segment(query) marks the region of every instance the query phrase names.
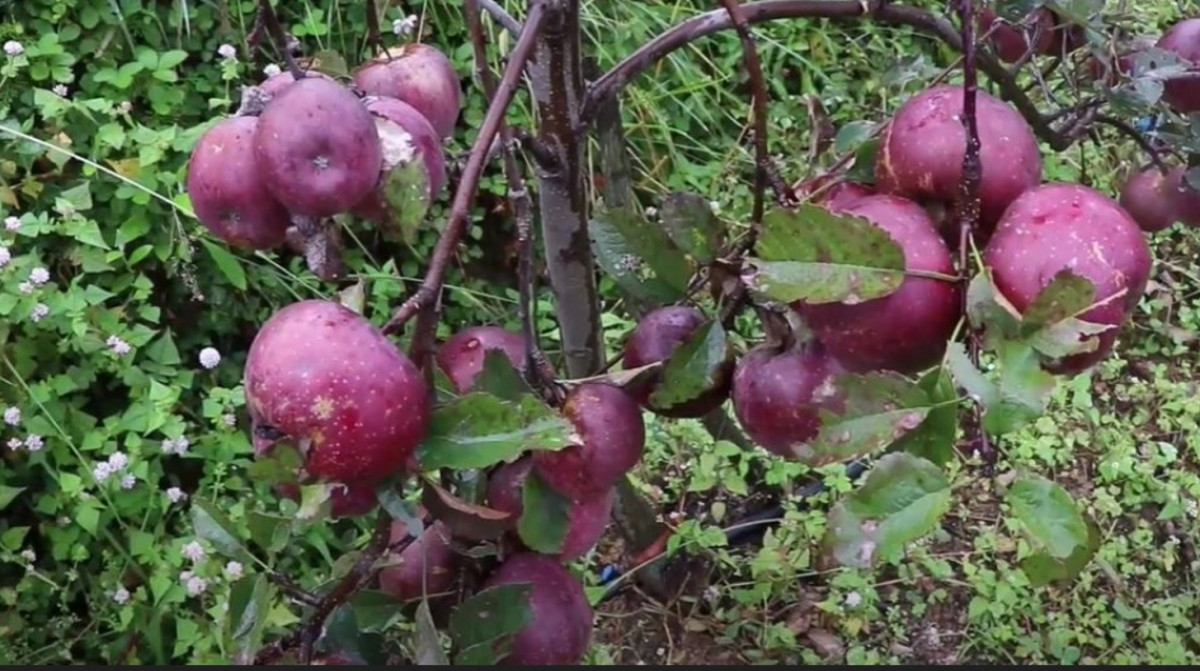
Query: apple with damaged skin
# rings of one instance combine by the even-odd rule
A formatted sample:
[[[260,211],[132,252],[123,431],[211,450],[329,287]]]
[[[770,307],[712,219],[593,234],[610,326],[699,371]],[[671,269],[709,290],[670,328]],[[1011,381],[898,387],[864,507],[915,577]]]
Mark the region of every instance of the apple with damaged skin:
[[[446,172],[445,156],[441,141],[433,127],[423,115],[410,105],[394,98],[370,96],[362,101],[375,120],[382,148],[383,162],[377,188],[351,210],[352,214],[377,223],[385,223],[395,217],[386,202],[385,195],[389,175],[392,170],[409,165],[412,161],[421,161],[427,181],[427,197],[430,203],[439,195],[445,184]]]
[[[744,431],[756,444],[778,456],[790,459],[804,458],[807,444],[819,434],[822,424],[821,409],[840,414],[844,411],[845,395],[836,386],[837,377],[846,371],[819,340],[812,338],[787,346],[772,344],[759,345],[745,354],[738,363],[733,379],[731,398],[735,414]]]
[[[838,302],[815,304],[799,301],[792,304],[819,339],[847,370],[857,373],[886,370],[909,374],[926,369],[941,359],[962,312],[962,288],[958,283],[934,278],[907,275],[898,289],[888,295],[852,304]],[[850,206],[838,209],[835,213],[861,217],[887,232],[903,251],[906,271],[922,271],[952,276],[956,274],[951,253],[925,209],[909,199],[880,194],[860,199]]]
[[[615,500],[615,489],[611,489],[597,498],[572,501],[568,518],[566,534],[561,551],[555,556],[562,562],[572,561],[583,556],[596,545],[607,527]],[[512,515],[514,522],[524,513],[523,486],[533,466],[532,458],[526,456],[514,462],[502,464],[490,476],[488,482],[487,499],[489,507]],[[515,538],[516,543],[520,545],[520,538]]]
[[[459,394],[465,394],[470,391],[483,368],[488,351],[501,351],[517,371],[523,374],[525,370],[525,339],[521,334],[496,326],[485,325],[469,327],[452,335],[438,349],[435,355],[436,364],[450,380]]]
[[[421,43],[411,43],[389,50],[356,70],[353,77],[354,85],[366,94],[394,98],[407,103],[419,111],[431,123],[441,141],[452,135],[460,113],[462,101],[462,89],[458,74],[452,61],[435,47]]]
[[[431,414],[430,391],[418,367],[365,318],[337,302],[312,298],[285,306],[264,323],[250,346],[244,370],[245,396],[256,436],[276,434],[293,442],[304,456],[304,474],[318,481],[363,485],[374,484],[402,471],[426,433]],[[268,451],[270,446],[256,442],[256,453]]]
[[[900,106],[882,133],[875,168],[876,188],[879,192],[901,196],[922,203],[932,201],[947,208],[957,202],[966,145],[966,135],[962,123],[963,90],[962,86],[936,85],[910,98]],[[981,90],[976,96],[976,116],[980,142],[980,226],[976,232],[976,240],[982,246],[1002,213],[1019,194],[1041,183],[1043,164],[1036,137],[1025,119],[1007,103]],[[949,216],[944,219],[949,224],[937,226],[946,240],[958,241],[957,217]]]
[[[586,382],[570,390],[566,396],[561,411],[574,427],[579,442],[556,451],[536,450],[532,456],[534,467],[545,483],[561,495],[573,500],[595,499],[617,485],[618,481],[640,461],[644,449],[645,427],[641,408],[634,397],[615,385],[599,382]]]
[[[483,585],[483,589],[507,585],[530,584],[529,602],[532,618],[512,639],[509,651],[498,663],[511,666],[542,665],[576,665],[581,662],[590,644],[593,628],[594,612],[587,599],[582,583],[555,558],[534,553],[521,553],[510,556],[493,573]]]
[[[383,164],[382,149],[374,118],[350,90],[327,78],[306,77],[287,87],[267,104],[260,115],[254,143],[257,162],[268,190],[294,214],[311,217],[328,217],[345,212],[365,198],[376,187]]]
[[[1094,306],[1076,317],[1084,321],[1113,327],[1097,335],[1099,346],[1094,351],[1070,355],[1045,365],[1046,370],[1067,376],[1078,374],[1105,358],[1112,350],[1119,330],[1134,310],[1146,287],[1153,259],[1144,235],[1135,220],[1112,198],[1086,186],[1066,183],[1050,183],[1028,191],[1014,202],[998,225],[995,234],[983,253],[984,264],[990,271],[995,289],[1022,315],[1035,297],[1061,270],[1068,269],[1092,282],[1095,287]]]
[[[254,138],[260,119],[252,116],[233,116],[220,121],[201,136],[191,154],[187,167],[186,188],[197,218],[211,233],[231,246],[256,250],[265,250],[280,246],[285,242],[287,229],[290,224],[290,213],[270,192],[258,167],[254,147]]]
[[[659,362],[666,362],[674,352],[681,345],[708,321],[702,312],[693,306],[670,305],[654,309],[641,318],[636,326],[626,339],[623,347],[622,366],[626,371]],[[691,418],[703,416],[726,401],[734,363],[734,351],[728,347],[726,357],[715,372],[716,382],[693,399],[663,408],[651,402],[651,396],[662,382],[663,376],[661,368],[625,389],[634,396],[642,406],[664,417]]]
[[[459,556],[452,547],[452,531],[441,520],[435,521],[424,530],[419,537],[388,561],[388,565],[380,571],[378,576],[380,590],[398,600],[405,601],[420,599],[425,596],[448,592],[454,587]],[[391,528],[390,543],[395,544],[411,536],[405,522],[395,521]]]
[[[1155,44],[1159,48],[1173,53],[1191,69],[1200,66],[1200,17],[1180,20],[1167,29]],[[1169,79],[1163,82],[1163,98],[1177,113],[1184,114],[1200,111],[1200,79],[1192,72],[1192,79]]]

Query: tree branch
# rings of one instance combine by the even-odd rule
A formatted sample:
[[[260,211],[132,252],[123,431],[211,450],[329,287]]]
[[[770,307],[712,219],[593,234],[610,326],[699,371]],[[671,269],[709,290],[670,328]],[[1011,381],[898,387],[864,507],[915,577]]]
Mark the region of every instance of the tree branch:
[[[280,51],[288,70],[297,81],[305,77],[304,73],[294,58],[288,44],[287,36],[271,4],[271,0],[259,0],[258,10],[255,29],[250,33],[256,45],[258,29],[260,25],[270,36],[276,48]]]
[[[908,26],[934,37],[961,52],[964,45],[959,32],[950,22],[923,9],[880,1],[864,2],[857,0],[761,0],[740,6],[748,25],[776,20],[800,18],[825,18],[839,20],[869,19],[891,25]],[[703,37],[735,27],[726,9],[714,10],[686,20],[669,29],[631,54],[594,82],[586,97],[580,120],[582,126],[592,121],[599,103],[606,98],[617,94],[636,77],[672,52]],[[1031,126],[1036,135],[1057,151],[1070,147],[1075,138],[1057,131],[1053,128],[1003,65],[989,54],[979,52],[976,65],[1000,88],[1000,95],[1014,105]]]
[[[418,321],[418,331],[422,330],[422,321],[430,321],[428,309],[439,294],[453,253],[468,225],[471,206],[485,165],[485,159],[523,74],[524,69],[534,50],[546,16],[544,2],[533,0],[525,27],[510,56],[494,98],[490,104],[469,156],[453,200],[447,224],[435,247],[430,265],[420,288],[401,305],[383,328],[385,335],[396,332],[421,309],[423,315]]]
[[[479,5],[490,14],[493,19],[515,37],[519,38],[523,31],[522,25],[494,0],[478,0]]]

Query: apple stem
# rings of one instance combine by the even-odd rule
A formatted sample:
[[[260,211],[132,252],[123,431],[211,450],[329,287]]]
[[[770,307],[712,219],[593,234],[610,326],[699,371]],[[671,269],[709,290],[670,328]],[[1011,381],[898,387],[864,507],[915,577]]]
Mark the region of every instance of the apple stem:
[[[366,17],[368,36],[368,43],[373,52],[372,57],[384,52],[380,22],[380,17],[375,0],[366,0]]]

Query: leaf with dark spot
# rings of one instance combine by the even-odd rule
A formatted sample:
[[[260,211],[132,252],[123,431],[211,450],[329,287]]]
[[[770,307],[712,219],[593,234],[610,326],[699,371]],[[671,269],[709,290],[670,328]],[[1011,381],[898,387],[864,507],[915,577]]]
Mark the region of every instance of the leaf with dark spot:
[[[533,395],[523,395],[511,402],[484,392],[473,392],[442,405],[434,411],[425,440],[418,447],[417,454],[422,470],[483,468],[514,459],[527,450],[561,450],[576,442],[574,427],[561,413]]]
[[[444,522],[454,535],[468,540],[479,541],[494,539],[511,529],[515,521],[510,513],[470,503],[459,498],[444,489],[428,478],[423,481],[422,503],[434,519]]]
[[[884,455],[871,469],[864,483],[836,504],[830,512],[825,546],[839,564],[850,567],[868,568],[880,561],[888,562],[900,560],[904,546],[932,532],[951,505],[951,489],[948,479],[938,466],[918,456],[901,452]]]
[[[336,51],[330,50],[322,50],[314,53],[308,63],[307,67],[335,78],[348,78],[352,74],[344,57]],[[313,73],[306,72],[306,76],[317,76]]]
[[[710,320],[695,331],[671,354],[662,370],[661,382],[656,387],[649,400],[654,407],[667,408],[695,399],[718,383],[718,376],[727,359],[728,353],[725,330],[717,320]]]
[[[1052,324],[1085,311],[1092,303],[1095,293],[1093,282],[1065,268],[1056,274],[1027,307],[1022,316],[1022,335],[1029,335],[1047,325]]]
[[[676,301],[684,296],[694,268],[683,252],[678,249],[662,229],[624,210],[608,210],[596,214],[589,224],[590,243],[597,262],[601,269],[626,291],[637,297],[664,303]]]
[[[454,665],[494,665],[508,654],[513,636],[521,631],[531,622],[533,615],[531,600],[532,586],[526,583],[517,583],[497,586],[480,591],[460,604],[450,616],[449,633],[457,652],[454,658]]]
[[[385,172],[382,193],[388,220],[382,228],[389,239],[397,239],[407,245],[414,245],[430,205],[428,194],[428,179],[426,175],[425,162],[417,156],[412,160],[398,164]]]
[[[765,299],[788,303],[800,300],[813,304],[837,302],[853,304],[889,295],[898,289],[905,279],[903,250],[888,233],[864,218],[850,215],[836,215],[817,205],[800,204],[794,212],[779,207],[765,215],[762,232],[756,246],[758,256],[747,258],[748,268],[742,278],[752,292]]]
[[[667,233],[678,248],[692,256],[699,264],[706,265],[712,263],[717,257],[723,243],[725,231],[722,222],[715,214],[708,199],[694,193],[676,192],[667,196],[662,203],[660,214],[661,223]]]
[[[819,466],[867,455],[885,448],[921,425],[935,404],[926,391],[904,376],[890,372],[875,372],[864,374],[844,374],[838,377],[835,384],[845,395],[845,409],[841,414],[822,409],[821,414],[822,426],[817,436],[807,444],[794,447],[794,452],[800,461],[811,466]]]
[[[549,487],[536,472],[531,470],[523,482],[523,512],[518,522],[517,531],[523,543],[533,551],[545,554],[556,554],[562,551],[566,539],[572,506],[571,500],[559,494]]]

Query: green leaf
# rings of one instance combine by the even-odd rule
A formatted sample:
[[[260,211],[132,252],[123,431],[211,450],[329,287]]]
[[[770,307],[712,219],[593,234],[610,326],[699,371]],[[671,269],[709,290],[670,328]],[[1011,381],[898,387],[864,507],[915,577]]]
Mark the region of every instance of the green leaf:
[[[397,623],[404,619],[403,606],[402,602],[384,592],[377,590],[364,589],[356,592],[350,601],[359,630],[364,632],[379,633],[385,632]]]
[[[299,507],[295,515],[298,520],[310,521],[326,519],[330,516],[332,507],[331,498],[334,488],[345,486],[340,484],[321,482],[320,483],[300,485],[300,500]]]
[[[907,453],[898,452],[885,455],[873,467],[862,486],[837,503],[830,513],[826,544],[839,564],[850,567],[867,568],[879,561],[894,561],[900,558],[905,545],[930,533],[951,506],[951,491],[949,482],[940,468],[927,460]]]
[[[526,583],[518,583],[497,586],[480,591],[459,605],[450,616],[449,633],[457,653],[454,659],[454,665],[492,665],[506,657],[510,649],[512,638],[531,622],[533,614],[530,602],[532,586]]]
[[[708,199],[694,193],[678,192],[667,195],[662,204],[660,214],[662,225],[670,238],[679,249],[688,254],[697,262],[704,265],[712,263],[719,255],[725,232],[721,220],[717,218]]]
[[[486,393],[474,392],[451,401],[434,411],[427,436],[418,449],[418,457],[422,470],[485,468],[504,461],[510,461],[527,450],[559,450],[576,443],[573,426],[565,417],[535,396],[526,395],[515,401],[508,401]]]
[[[845,407],[841,413],[821,410],[822,426],[817,436],[807,444],[797,445],[793,449],[799,461],[810,466],[820,466],[866,455],[882,449],[918,427],[924,420],[934,405],[928,393],[904,376],[890,372],[875,372],[861,375],[843,374],[834,383],[845,399]]]
[[[220,246],[204,238],[199,239],[220,271],[231,284],[238,289],[243,291],[247,289],[246,275],[238,259]]]
[[[198,498],[193,501],[191,508],[191,515],[194,531],[197,537],[207,540],[221,553],[232,558],[241,560],[245,563],[250,561],[250,554],[239,539],[234,525],[214,503],[204,498]]]
[[[19,495],[27,489],[24,487],[12,487],[4,485],[0,485],[0,510],[4,509]]]
[[[1032,334],[1046,325],[1055,323],[1087,310],[1092,303],[1096,291],[1092,282],[1068,269],[1064,268],[1057,273],[1029,304],[1023,314],[1021,331],[1025,335]]]
[[[992,344],[996,347],[998,384],[982,373],[970,360],[963,343],[950,343],[947,358],[951,373],[959,385],[983,406],[983,428],[987,433],[998,436],[1014,431],[1043,414],[1057,381],[1055,377],[1043,370],[1040,359],[1029,343],[1009,340],[1000,340]]]
[[[350,70],[344,57],[336,51],[330,50],[323,50],[313,53],[311,68],[320,72],[331,76],[335,78],[343,78],[351,76]],[[306,75],[313,76],[310,71]]]
[[[1061,584],[1068,583],[1080,574],[1099,549],[1102,542],[1100,530],[1093,520],[1087,519],[1088,538],[1087,543],[1076,547],[1069,557],[1062,559],[1055,558],[1046,551],[1039,551],[1021,561],[1021,568],[1036,588],[1053,582]]]
[[[356,282],[338,292],[338,300],[340,304],[361,315],[363,314],[366,297],[366,284],[364,279],[360,279]]]
[[[519,372],[503,351],[496,349],[485,350],[483,365],[473,384],[471,391],[487,393],[507,401],[519,401],[521,396],[533,393]]]
[[[228,606],[226,634],[227,638],[226,647],[232,651],[235,664],[250,664],[261,646],[268,613],[274,589],[264,574],[257,574],[239,579],[231,585]]]
[[[563,549],[569,526],[572,507],[571,500],[559,494],[549,487],[535,471],[531,470],[524,480],[522,493],[523,511],[518,523],[517,530],[522,542],[533,551],[552,555],[560,553]]]
[[[758,256],[746,259],[751,269],[742,277],[751,291],[766,299],[788,303],[801,300],[814,304],[837,302],[855,304],[889,295],[898,289],[905,279],[903,251],[887,232],[862,217],[834,215],[818,205],[802,204],[794,211],[778,208],[765,215],[762,233],[756,246]]]
[[[1031,541],[1054,559],[1067,559],[1080,547],[1086,546],[1089,540],[1089,532],[1085,520],[1068,492],[1056,483],[1042,476],[1034,474],[1022,474],[1011,485],[1005,498],[1024,527]]]
[[[846,171],[846,180],[868,185],[873,185],[875,180],[875,171],[876,159],[879,149],[880,139],[876,137],[862,142],[856,150],[853,165]]]
[[[252,480],[276,483],[298,483],[298,471],[304,464],[304,457],[297,446],[290,441],[282,440],[272,446],[270,451],[265,454],[256,454],[254,459],[247,467],[247,474]]]
[[[953,380],[944,367],[939,366],[925,374],[917,385],[928,394],[931,402],[937,406],[930,410],[925,419],[916,429],[903,436],[890,447],[890,451],[902,451],[925,459],[937,465],[942,466],[954,458],[954,447],[957,434],[959,406],[956,401],[958,397]]]
[[[434,624],[427,600],[422,600],[417,609],[415,616],[416,631],[414,648],[415,652],[415,661],[417,665],[450,665],[449,660],[441,644],[438,632]]]
[[[389,234],[398,234],[400,241],[408,245],[414,245],[430,205],[428,179],[426,175],[424,160],[415,155],[413,158],[398,163],[385,172],[382,188],[383,199],[388,219],[384,228]],[[397,131],[401,130],[397,124],[391,124]]]
[[[426,477],[422,494],[422,503],[434,519],[442,521],[451,531],[454,536],[475,541],[491,540],[499,537],[511,529],[514,521],[511,514],[465,501],[444,489]]]
[[[874,121],[852,121],[840,127],[835,137],[833,148],[834,153],[841,155],[852,149],[857,149],[874,133],[879,123]]]
[[[251,540],[269,554],[277,553],[286,547],[292,531],[292,519],[279,515],[275,515],[255,510],[247,513],[247,525]]]
[[[718,320],[711,320],[699,328],[677,347],[663,367],[661,380],[650,397],[650,403],[656,408],[670,408],[696,398],[719,384],[719,379],[729,355],[725,332]]]
[[[414,503],[404,500],[393,486],[387,485],[376,490],[377,499],[382,507],[389,513],[394,520],[404,522],[410,535],[415,538],[420,536],[424,529],[424,524],[418,508]]]
[[[676,301],[684,296],[692,273],[692,267],[687,258],[672,242],[663,230],[625,210],[614,209],[598,213],[589,224],[590,243],[597,262],[601,269],[629,293],[637,297],[664,303]]]

